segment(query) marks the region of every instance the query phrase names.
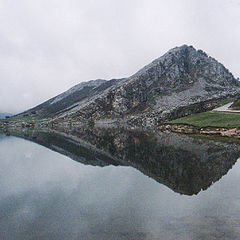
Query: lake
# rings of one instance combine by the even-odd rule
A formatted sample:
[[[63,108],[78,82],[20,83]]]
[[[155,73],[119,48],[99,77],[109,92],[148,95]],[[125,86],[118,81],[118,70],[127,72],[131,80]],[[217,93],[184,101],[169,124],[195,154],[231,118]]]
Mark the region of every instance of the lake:
[[[183,135],[136,131],[114,130],[95,130],[91,131],[83,130],[70,133],[42,132],[25,133],[20,137],[0,135],[0,240],[23,239],[47,239],[72,239],[101,240],[112,239],[116,240],[135,239],[191,240],[204,239],[240,239],[240,161],[237,161],[240,156],[240,146],[233,143],[217,142],[213,140],[191,138]]]

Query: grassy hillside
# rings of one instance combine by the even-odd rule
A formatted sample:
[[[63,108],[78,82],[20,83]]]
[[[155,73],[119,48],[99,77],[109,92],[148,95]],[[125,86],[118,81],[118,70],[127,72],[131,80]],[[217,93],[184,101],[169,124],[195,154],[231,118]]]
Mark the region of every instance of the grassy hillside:
[[[171,121],[171,123],[184,123],[193,125],[199,127],[213,126],[218,127],[240,127],[240,114],[231,114],[212,112],[204,112],[202,113],[190,115],[186,117],[181,118]]]

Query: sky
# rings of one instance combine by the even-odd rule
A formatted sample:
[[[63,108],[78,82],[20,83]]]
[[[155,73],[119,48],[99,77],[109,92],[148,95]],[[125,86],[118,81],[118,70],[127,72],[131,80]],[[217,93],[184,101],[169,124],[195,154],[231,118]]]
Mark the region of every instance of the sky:
[[[0,0],[0,112],[18,113],[37,105],[81,82],[96,79],[107,79],[127,77],[133,74],[144,66],[162,55],[170,49],[184,44],[192,45],[197,49],[202,49],[227,67],[236,77],[240,77],[240,23],[239,19],[240,13],[240,0],[132,0],[40,0],[36,1],[28,0]]]

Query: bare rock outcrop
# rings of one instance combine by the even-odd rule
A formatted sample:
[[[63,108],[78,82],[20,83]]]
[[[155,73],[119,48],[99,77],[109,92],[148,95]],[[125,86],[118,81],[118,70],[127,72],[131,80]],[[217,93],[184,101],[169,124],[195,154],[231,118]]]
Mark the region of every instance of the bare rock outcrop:
[[[90,120],[96,121],[104,119],[123,119],[132,125],[145,126],[157,125],[166,120],[177,118],[194,113],[206,111],[214,108],[220,105],[222,100],[238,97],[240,92],[240,82],[219,62],[201,50],[197,50],[191,46],[184,45],[172,49],[162,56],[143,68],[135,74],[126,79],[113,79],[109,81],[97,80],[78,85],[54,98],[24,113],[31,117],[32,114],[55,119],[67,120],[71,119],[75,121],[86,122]]]

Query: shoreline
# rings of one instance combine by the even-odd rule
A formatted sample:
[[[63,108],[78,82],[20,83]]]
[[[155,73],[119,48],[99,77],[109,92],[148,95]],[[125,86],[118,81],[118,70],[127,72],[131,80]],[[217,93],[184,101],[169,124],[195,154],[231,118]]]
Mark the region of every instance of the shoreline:
[[[225,137],[237,139],[240,139],[240,127],[229,128],[227,127],[213,127],[215,126],[198,127],[193,125],[180,123],[179,124],[175,123],[166,123],[162,124],[157,127],[159,131],[166,132],[171,132],[185,134],[196,134],[208,136]]]
[[[168,123],[163,123],[159,125],[140,129],[144,129],[156,129],[162,132],[170,132],[189,135],[195,135],[195,136],[199,135],[200,137],[207,136],[234,139],[240,140],[240,127],[224,127],[208,126],[200,127],[185,123],[170,123],[166,122]],[[69,122],[59,122],[59,124],[52,124],[51,122],[45,121],[36,124],[35,122],[25,122],[21,121],[17,122],[12,121],[12,122],[0,122],[0,132],[5,133],[11,132],[15,130],[21,131],[28,130],[27,129],[31,130],[50,129],[55,130],[59,129],[60,130],[71,131],[75,128],[84,127],[77,124],[69,124]],[[112,123],[107,122],[107,124],[97,124],[92,128],[96,127],[96,128],[127,127],[125,124],[116,124],[116,122],[110,122]],[[139,129],[138,127],[129,126],[129,129]],[[86,125],[85,127],[90,127]]]

